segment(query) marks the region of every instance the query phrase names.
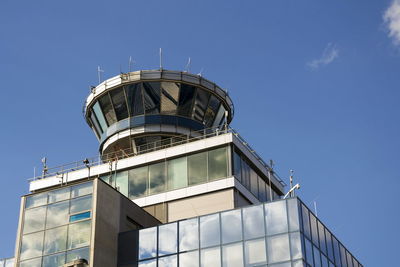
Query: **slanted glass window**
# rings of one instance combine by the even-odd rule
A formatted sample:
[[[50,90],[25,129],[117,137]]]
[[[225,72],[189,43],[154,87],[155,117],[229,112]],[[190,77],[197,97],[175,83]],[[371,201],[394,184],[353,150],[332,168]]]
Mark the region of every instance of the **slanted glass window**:
[[[261,202],[263,202],[267,201],[266,191],[265,182],[259,175],[258,177],[258,187],[259,191],[258,198]]]
[[[204,120],[204,124],[205,124],[207,128],[209,128],[213,125],[214,119],[216,115],[220,102],[214,95],[211,95],[205,115]]]
[[[288,199],[287,201],[288,207],[288,211],[289,229],[291,231],[297,231],[300,229],[299,222],[298,199]]]
[[[163,257],[158,259],[158,267],[177,267],[177,255],[171,255],[173,256]]]
[[[221,213],[221,217],[222,237],[222,243],[229,243],[242,240],[242,227],[241,210],[234,210],[230,211]]]
[[[85,212],[76,214],[70,216],[69,222],[74,222],[86,219],[89,219],[91,216],[91,212],[89,211]]]
[[[161,90],[159,82],[147,82],[143,83],[143,92],[144,100],[145,114],[159,114],[160,112],[160,90]]]
[[[216,245],[220,244],[220,225],[219,214],[211,214],[213,215],[209,215],[201,217],[200,218],[200,244],[202,248]]]
[[[61,201],[66,200],[70,198],[70,189],[68,186],[67,188],[57,189],[59,190],[50,191],[48,194],[48,203],[52,203]]]
[[[338,240],[332,235],[333,244],[334,252],[335,262],[337,266],[341,267],[340,253]]]
[[[252,206],[245,208],[243,208],[243,216],[244,234],[244,238],[246,239],[250,239],[258,237],[263,236],[265,235],[264,228],[263,207],[264,206],[261,205],[257,206]]]
[[[241,183],[242,179],[242,175],[241,174],[242,170],[241,163],[241,159],[240,155],[236,153],[236,150],[233,155],[233,156],[234,174],[235,178],[239,180]]]
[[[250,169],[250,189],[252,193],[254,196],[258,197],[258,181],[257,174],[251,167]]]
[[[307,239],[306,238],[304,239],[305,243],[304,241],[305,246],[306,258],[307,263],[311,265],[312,266],[314,265],[313,258],[313,253],[312,246],[311,242]]]
[[[327,254],[330,260],[333,261],[334,261],[333,246],[332,236],[328,229],[325,229],[326,238],[327,250]]]
[[[301,206],[302,208],[302,213],[303,227],[303,231],[306,237],[309,237],[307,238],[311,239],[310,224],[309,216],[309,212],[307,208],[302,204]]]
[[[316,217],[310,211],[310,221],[312,236],[312,241],[318,248],[319,244],[319,239],[318,234],[317,221]]]
[[[134,198],[141,197],[147,195],[148,179],[148,166],[144,166],[144,167],[137,168],[135,169],[129,170],[129,198]]]
[[[95,131],[98,138],[100,138],[100,137],[103,132],[103,130],[98,122],[98,121],[94,113],[92,112],[91,111],[90,118],[91,123],[94,127]]]
[[[189,179],[189,185],[193,185],[207,182],[207,152],[201,152],[203,153],[199,153],[189,156],[188,157]]]
[[[227,150],[226,146],[221,148],[212,150],[208,152],[208,176],[210,181],[218,179],[227,177]]]
[[[342,267],[343,266],[347,266],[346,258],[345,249],[342,245],[342,244],[339,243],[341,258]]]
[[[108,125],[110,126],[111,125],[118,121],[117,120],[115,112],[110,100],[108,93],[106,93],[106,94],[99,98],[99,102],[104,115]]]
[[[267,234],[270,235],[286,232],[288,231],[287,215],[286,210],[286,201],[282,200],[284,201],[278,201],[269,203],[265,205],[265,218],[266,222]]]
[[[221,123],[225,118],[225,113],[226,111],[222,103],[219,108],[216,116],[214,121],[212,125],[212,127],[216,127],[220,125]]]
[[[78,259],[86,259],[90,264],[89,247],[84,247],[86,248],[75,249],[77,250],[68,251],[66,257],[66,262],[70,262],[75,260]]]
[[[67,226],[63,226],[61,227],[56,228],[49,230],[47,230],[45,234],[44,249],[44,255],[50,254],[66,250],[67,242]]]
[[[97,101],[93,106],[93,108],[92,109],[101,127],[103,133],[104,132],[105,132],[107,128],[107,124],[103,113],[100,106],[99,102]]]
[[[319,238],[320,250],[324,253],[326,254],[327,253],[326,250],[325,233],[325,228],[319,220],[318,221],[318,228]]]
[[[296,233],[290,233],[290,243],[292,259],[300,259],[302,256],[302,249],[300,233],[298,232],[294,232]]]
[[[91,222],[89,219],[88,221],[84,221],[72,224],[69,225],[68,234],[68,249],[72,249],[90,245],[91,226]]]
[[[156,256],[157,248],[157,227],[154,227],[145,229],[139,231],[139,260],[145,259],[152,258]]]
[[[188,183],[187,159],[186,157],[182,157],[182,158],[173,159],[168,161],[168,189],[177,189],[185,187],[187,187]]]
[[[42,267],[41,260],[43,259],[39,258],[34,259],[21,262],[20,263],[18,266],[21,267]],[[9,262],[7,262],[4,267],[14,267],[14,261],[13,263]],[[3,267],[1,264],[0,266]]]
[[[222,255],[223,255],[222,259],[223,267],[240,267],[244,266],[243,261],[243,245],[241,241],[240,243],[236,243],[223,246],[222,251]]]
[[[52,255],[49,256],[43,257],[43,266],[41,267],[49,267],[62,266],[66,263],[65,261],[66,257],[65,253],[61,253]]]
[[[24,218],[24,223],[23,228],[24,226],[23,233],[25,234],[38,231],[44,229],[45,222],[46,206],[42,206],[44,207],[33,208],[25,211]]]
[[[194,99],[195,93],[195,87],[190,85],[185,84],[181,84],[181,88],[179,96],[179,98],[178,115],[186,117],[191,117],[192,111],[192,107]]]
[[[314,266],[317,267],[321,267],[320,251],[318,250],[316,246],[313,246],[314,258]]]
[[[202,123],[203,123],[205,113],[210,95],[211,94],[202,89],[198,88],[197,87],[195,102],[194,102],[192,118]]]
[[[141,83],[137,83],[135,84],[131,84],[125,87],[125,90],[128,101],[128,105],[130,112],[130,116],[134,116],[143,115],[144,111],[143,104],[143,98],[142,94]]]
[[[190,252],[182,253],[179,254],[179,266],[192,267],[198,267],[199,265],[199,252],[198,250]]]
[[[43,236],[44,232],[43,231],[35,233],[22,236],[22,241],[20,253],[20,260],[23,260],[32,258],[37,257],[42,255],[43,243]]]
[[[160,256],[177,253],[177,223],[169,223],[171,224],[166,224],[159,226],[158,243],[158,256]]]
[[[199,245],[198,236],[199,231],[198,224],[198,220],[199,219],[195,218],[193,219],[185,220],[179,222],[179,250],[182,251],[197,249]]]
[[[74,199],[71,200],[71,204],[70,211],[71,214],[76,213],[87,210],[90,210],[92,207],[92,196],[90,195],[82,197],[81,197]]]
[[[118,172],[116,176],[116,189],[123,195],[128,197],[128,171],[121,171],[123,172]]]
[[[177,111],[178,102],[179,98],[179,87],[180,87],[179,83],[167,82],[162,82],[161,85],[162,89],[161,94],[161,113],[164,114],[171,115],[175,115]]]
[[[255,266],[261,265],[262,263],[266,263],[267,258],[266,253],[265,240],[266,239],[263,238],[259,239],[248,241],[245,242],[245,261],[246,265]]]
[[[149,193],[152,194],[163,192],[165,191],[166,187],[166,177],[165,162],[161,162],[161,163],[154,164],[149,166],[149,185],[150,185],[149,189]]]
[[[268,258],[268,262],[271,263],[279,262],[283,261],[290,260],[289,240],[288,235],[289,234],[284,234],[282,235],[278,235],[272,236],[267,238]]]
[[[213,267],[217,267],[221,266],[221,260],[220,251],[220,247],[212,247],[214,248],[210,248],[201,250],[201,267],[208,267],[212,266]]]
[[[87,183],[81,184],[71,187],[71,198],[73,198],[85,195],[92,194],[93,191],[92,182]]]
[[[27,197],[26,200],[25,207],[26,209],[36,207],[47,204],[47,193],[42,193],[40,194],[32,195]]]
[[[250,189],[250,167],[245,160],[242,160],[242,184],[248,189]]]
[[[129,116],[127,107],[126,102],[125,96],[123,88],[119,88],[110,92],[110,94],[115,111],[118,122],[120,120],[126,119]]]

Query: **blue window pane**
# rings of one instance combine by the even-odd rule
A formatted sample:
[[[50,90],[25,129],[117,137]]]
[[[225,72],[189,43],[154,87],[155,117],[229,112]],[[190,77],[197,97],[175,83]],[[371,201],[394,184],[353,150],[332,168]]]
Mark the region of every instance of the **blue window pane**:
[[[78,214],[72,215],[71,214],[70,219],[70,220],[68,221],[73,222],[81,220],[90,218],[91,214],[91,212],[89,211],[87,212],[86,212]]]

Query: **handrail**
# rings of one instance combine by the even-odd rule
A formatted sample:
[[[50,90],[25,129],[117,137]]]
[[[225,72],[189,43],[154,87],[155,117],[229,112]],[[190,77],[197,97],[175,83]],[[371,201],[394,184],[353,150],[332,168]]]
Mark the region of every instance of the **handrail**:
[[[258,155],[238,132],[229,126],[224,126],[222,127],[214,127],[205,129],[200,131],[192,132],[192,137],[176,136],[166,139],[145,144],[134,148],[122,149],[118,151],[96,156],[79,161],[77,161],[50,168],[44,168],[41,175],[36,176],[27,180],[32,181],[37,180],[52,176],[57,176],[66,173],[103,164],[108,162],[112,162],[126,158],[143,154],[175,146],[200,140],[228,133],[233,133],[244,146],[259,162],[263,166],[268,170],[272,172],[282,186],[287,186],[283,181],[262,158]]]

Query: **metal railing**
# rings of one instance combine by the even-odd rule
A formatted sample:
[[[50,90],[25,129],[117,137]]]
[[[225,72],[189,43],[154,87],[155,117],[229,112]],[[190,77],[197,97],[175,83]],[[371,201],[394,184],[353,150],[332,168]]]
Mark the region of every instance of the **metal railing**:
[[[133,148],[123,149],[113,152],[89,158],[83,160],[61,165],[59,166],[48,168],[43,168],[41,174],[28,180],[31,181],[41,179],[48,177],[55,176],[74,171],[104,164],[139,155],[176,146],[204,139],[229,133],[232,133],[257,160],[259,163],[269,171],[271,171],[282,186],[287,186],[283,181],[259,155],[252,148],[236,130],[228,126],[208,128],[200,131],[191,132],[191,136],[175,136],[166,139],[148,143]]]

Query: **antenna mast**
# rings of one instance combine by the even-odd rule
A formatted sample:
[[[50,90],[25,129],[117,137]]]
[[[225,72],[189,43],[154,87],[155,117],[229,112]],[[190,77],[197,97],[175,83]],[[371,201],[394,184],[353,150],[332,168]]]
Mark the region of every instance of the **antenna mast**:
[[[185,68],[185,70],[187,73],[190,72],[191,60],[191,59],[189,56],[187,64]]]
[[[98,81],[99,85],[101,82],[102,76],[101,78],[101,73],[104,73],[104,70],[101,69],[99,65],[97,68],[98,76]]]
[[[159,48],[159,56],[160,66],[160,70],[162,70],[162,48]]]

